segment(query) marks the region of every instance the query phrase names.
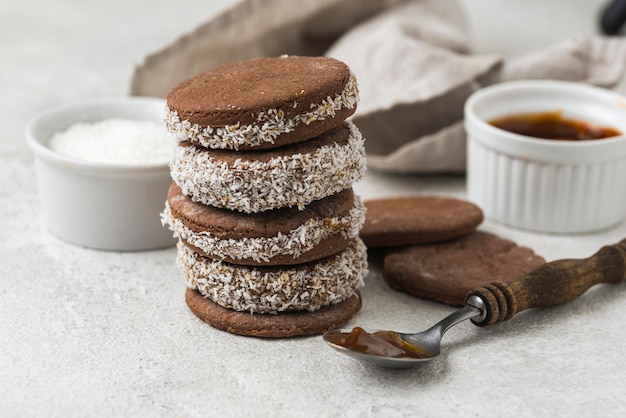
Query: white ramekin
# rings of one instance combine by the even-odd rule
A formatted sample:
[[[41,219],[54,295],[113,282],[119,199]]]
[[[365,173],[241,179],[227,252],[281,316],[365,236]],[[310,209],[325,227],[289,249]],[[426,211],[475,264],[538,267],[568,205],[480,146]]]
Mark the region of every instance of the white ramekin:
[[[119,98],[90,100],[57,107],[44,112],[36,117],[27,125],[25,133],[27,142],[34,153],[39,196],[45,223],[52,233],[69,242],[90,248],[119,251],[134,251],[155,249],[173,245],[175,241],[170,231],[161,225],[160,216],[171,180],[168,163],[148,165],[125,165],[94,163],[60,155],[49,148],[48,143],[54,134],[80,122],[95,122],[112,118],[120,118],[161,123],[165,104],[165,100],[152,98],[123,97]]]
[[[467,185],[468,199],[479,205],[487,218],[518,228],[551,233],[578,233],[596,231],[619,224],[626,216],[626,135],[607,139],[584,141],[560,141],[532,138],[508,132],[492,126],[486,122],[497,117],[514,114],[562,110],[564,116],[612,127],[626,133],[626,99],[615,92],[578,83],[542,80],[531,80],[501,83],[476,91],[465,103],[465,126],[467,134]]]

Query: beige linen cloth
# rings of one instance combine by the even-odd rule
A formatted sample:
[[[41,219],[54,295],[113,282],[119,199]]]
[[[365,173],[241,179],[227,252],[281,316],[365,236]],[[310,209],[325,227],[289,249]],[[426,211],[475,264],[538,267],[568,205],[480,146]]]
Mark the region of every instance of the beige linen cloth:
[[[626,39],[598,37],[570,39],[527,55],[508,60],[496,55],[471,54],[470,35],[460,6],[453,0],[245,0],[156,53],[149,55],[134,71],[130,94],[163,97],[178,82],[218,64],[252,57],[286,55],[328,55],[342,60],[348,64],[358,79],[361,97],[360,104],[352,120],[365,136],[369,169],[401,173],[464,172],[466,155],[465,133],[463,127],[463,105],[468,96],[477,89],[490,84],[514,79],[559,79],[612,87],[621,81],[626,63]]]

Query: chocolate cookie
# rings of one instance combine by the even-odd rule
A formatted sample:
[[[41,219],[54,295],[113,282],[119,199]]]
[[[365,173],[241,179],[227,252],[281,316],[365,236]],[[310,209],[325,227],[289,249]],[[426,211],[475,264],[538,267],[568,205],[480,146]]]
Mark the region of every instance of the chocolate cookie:
[[[340,303],[324,307],[314,312],[302,311],[295,311],[276,314],[252,314],[248,312],[240,312],[225,308],[202,296],[198,291],[187,288],[185,298],[186,302],[191,311],[199,318],[215,328],[241,335],[258,337],[281,338],[321,334],[329,330],[341,327],[347,323],[361,308],[361,298],[358,290],[346,300]]]
[[[191,196],[193,200],[208,205],[250,213],[285,207],[297,206],[300,210],[311,202],[339,192],[350,187],[362,178],[365,170],[365,154],[363,137],[353,123],[345,122],[337,127],[311,140],[265,151],[210,150],[184,142],[175,148],[171,165],[171,176],[182,189],[184,194]]]
[[[424,196],[403,197],[387,198],[365,201],[367,212],[365,222],[361,231],[361,237],[368,247],[391,246],[399,246],[428,243],[443,241],[467,235],[476,229],[483,221],[482,209],[467,201],[446,197]]]
[[[385,256],[382,272],[384,278],[391,288],[419,297],[433,300],[456,306],[462,306],[469,291],[496,281],[505,283],[514,281],[546,261],[528,248],[519,246],[513,242],[485,232],[477,231],[468,236],[442,243],[404,247],[389,250]]]
[[[182,272],[188,287],[196,289],[204,296],[224,307],[238,311],[257,313],[274,313],[298,310],[314,311],[324,306],[341,302],[351,296],[357,288],[363,284],[363,278],[367,271],[367,257],[365,245],[357,238],[346,249],[335,255],[308,263],[290,266],[262,267],[252,267],[227,263],[203,257],[182,243],[178,243],[177,263]]]
[[[333,128],[355,112],[358,99],[358,89],[354,76],[343,62],[329,57],[314,57],[282,56],[278,57],[259,58],[220,65],[178,84],[167,94],[166,126],[181,139],[210,148],[227,149],[269,149],[309,139]]]
[[[285,208],[251,214],[246,214],[196,203],[186,196],[176,184],[172,182],[162,217],[163,221],[190,247],[202,255],[215,259],[243,265],[288,265],[305,263],[335,254],[345,249],[353,239],[357,238],[365,217],[365,210],[359,197],[354,194],[351,188],[312,203],[303,210]]]

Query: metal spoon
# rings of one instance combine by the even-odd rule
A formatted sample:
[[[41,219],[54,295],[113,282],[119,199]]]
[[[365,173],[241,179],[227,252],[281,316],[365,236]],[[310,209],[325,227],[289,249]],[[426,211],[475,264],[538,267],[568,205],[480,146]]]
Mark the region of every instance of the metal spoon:
[[[398,350],[387,350],[384,339],[381,344],[384,349],[370,350],[366,345],[349,340],[350,334],[342,329],[325,333],[323,338],[333,349],[362,361],[371,362],[380,366],[399,368],[414,367],[439,356],[441,339],[448,329],[469,318],[475,325],[482,327],[511,319],[516,314],[526,309],[556,306],[570,301],[581,295],[592,286],[602,283],[617,283],[626,280],[626,238],[617,244],[603,247],[589,258],[559,260],[547,263],[533,270],[521,278],[508,284],[497,282],[474,290],[468,293],[464,307],[451,314],[429,329],[419,333],[400,333],[393,331],[383,331],[385,337],[392,336],[395,340],[394,345],[407,353],[400,356],[388,354]],[[378,341],[377,333],[372,334],[365,332],[366,339]],[[363,330],[355,328],[352,333],[356,335]]]

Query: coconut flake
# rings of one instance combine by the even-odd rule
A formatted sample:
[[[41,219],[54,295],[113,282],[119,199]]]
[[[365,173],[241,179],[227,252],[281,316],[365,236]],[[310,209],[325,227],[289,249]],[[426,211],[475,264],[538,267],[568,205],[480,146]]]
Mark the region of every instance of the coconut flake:
[[[250,213],[285,207],[297,206],[301,211],[309,203],[337,193],[352,186],[352,184],[361,180],[367,167],[363,137],[355,125],[349,122],[350,135],[346,144],[341,145],[336,143],[320,147],[312,153],[278,156],[266,162],[237,159],[232,165],[212,158],[209,150],[194,146],[177,146],[170,165],[172,178],[182,190],[183,194],[190,196],[193,201],[213,206]]]
[[[351,297],[359,287],[363,286],[363,279],[367,273],[367,252],[364,244],[359,237],[346,250],[315,263],[292,267],[282,271],[261,269],[230,264],[200,256],[179,240],[177,245],[178,249],[177,263],[182,272],[188,287],[198,290],[203,296],[224,307],[238,311],[248,311],[252,313],[276,313],[286,311],[315,311],[325,306],[339,303]]]

